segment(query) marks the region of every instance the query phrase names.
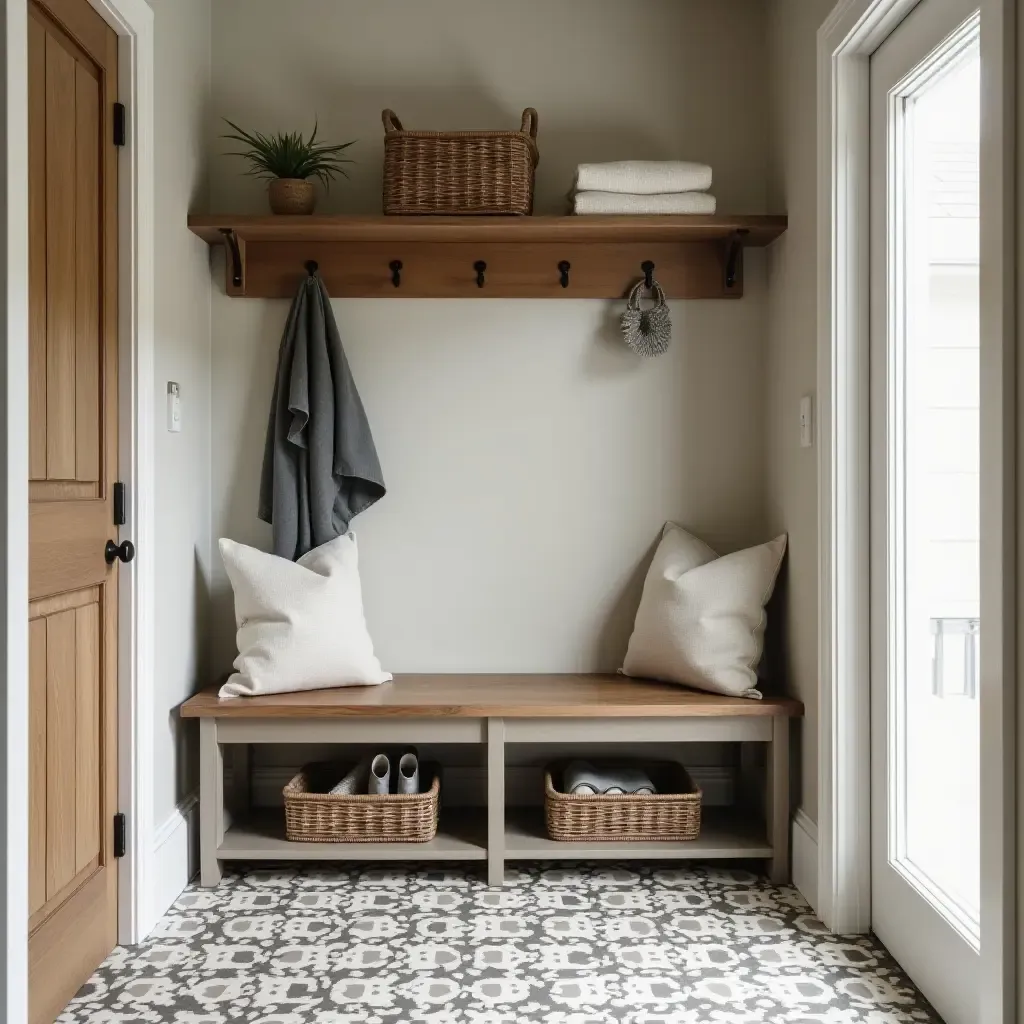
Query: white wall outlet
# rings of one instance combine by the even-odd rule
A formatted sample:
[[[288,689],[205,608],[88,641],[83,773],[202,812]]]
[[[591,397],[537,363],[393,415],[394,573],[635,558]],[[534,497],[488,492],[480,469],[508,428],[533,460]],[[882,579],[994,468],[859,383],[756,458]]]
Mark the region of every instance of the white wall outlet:
[[[177,382],[168,382],[167,387],[167,430],[170,432],[181,432],[181,406],[180,387]]]
[[[806,395],[800,399],[799,412],[800,436],[800,448],[809,448],[813,446],[813,405],[812,396]]]

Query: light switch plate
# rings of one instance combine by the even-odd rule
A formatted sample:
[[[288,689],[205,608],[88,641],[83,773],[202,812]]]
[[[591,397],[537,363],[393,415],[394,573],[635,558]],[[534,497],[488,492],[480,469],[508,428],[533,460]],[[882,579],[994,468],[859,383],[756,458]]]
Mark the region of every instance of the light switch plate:
[[[800,433],[800,447],[805,448],[813,447],[813,407],[812,396],[806,395],[800,399],[799,413]]]
[[[167,430],[170,432],[181,432],[181,404],[180,387],[177,382],[168,382],[167,387]]]

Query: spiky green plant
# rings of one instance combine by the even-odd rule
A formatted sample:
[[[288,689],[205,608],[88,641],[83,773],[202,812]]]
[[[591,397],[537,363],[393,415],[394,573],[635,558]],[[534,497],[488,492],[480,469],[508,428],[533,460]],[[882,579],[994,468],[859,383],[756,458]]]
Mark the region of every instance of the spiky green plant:
[[[355,142],[332,145],[317,141],[317,123],[307,141],[300,132],[277,134],[266,136],[258,132],[247,132],[226,118],[226,122],[234,132],[221,137],[244,144],[249,148],[244,151],[228,153],[246,159],[251,165],[246,173],[263,178],[319,179],[327,190],[337,174],[349,178],[343,165],[355,162],[339,155]]]

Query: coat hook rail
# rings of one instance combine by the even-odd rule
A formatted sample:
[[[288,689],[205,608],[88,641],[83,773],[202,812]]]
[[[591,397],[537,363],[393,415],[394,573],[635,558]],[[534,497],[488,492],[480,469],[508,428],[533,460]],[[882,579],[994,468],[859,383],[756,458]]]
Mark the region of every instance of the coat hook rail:
[[[401,272],[403,268],[403,261],[395,259],[389,263],[389,268],[391,271],[391,281],[394,287],[396,288],[400,287],[401,281]]]
[[[485,274],[487,267],[486,261],[479,260],[474,263],[473,267],[476,272],[476,283],[479,288],[483,288],[485,283]]]
[[[568,288],[569,284],[569,274],[571,267],[571,263],[565,259],[559,262],[557,266],[560,273],[560,283],[562,288]]]
[[[645,288],[649,290],[653,287],[653,275],[655,268],[655,263],[649,260],[642,262],[641,267],[644,277]]]
[[[746,229],[739,229],[733,235],[730,240],[727,252],[726,261],[725,283],[727,288],[732,288],[736,285],[739,260],[745,236],[750,232]]]
[[[237,237],[234,230],[230,228],[221,228],[217,230],[223,235],[228,255],[231,261],[231,279],[234,287],[241,288],[243,284],[243,276],[241,255]]]

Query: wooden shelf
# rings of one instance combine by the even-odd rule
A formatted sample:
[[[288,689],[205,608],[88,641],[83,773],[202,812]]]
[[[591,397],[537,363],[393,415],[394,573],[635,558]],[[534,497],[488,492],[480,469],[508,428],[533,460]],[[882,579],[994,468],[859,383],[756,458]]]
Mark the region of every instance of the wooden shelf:
[[[763,823],[752,821],[749,815],[729,809],[707,808],[703,809],[701,833],[696,840],[685,842],[562,842],[551,840],[546,834],[543,808],[511,808],[506,811],[505,860],[568,860],[737,859],[769,859],[773,852]]]
[[[463,811],[443,811],[436,837],[428,843],[314,843],[292,842],[285,838],[283,810],[260,812],[233,824],[226,831],[215,855],[220,859],[252,861],[266,860],[309,861],[477,861],[486,859],[486,811],[477,809]]]
[[[733,298],[742,296],[742,248],[766,246],[786,230],[786,216],[549,216],[521,217],[251,216],[194,214],[189,217],[189,229],[209,244],[226,246],[226,294],[253,297],[292,297],[309,261],[316,262],[330,294],[336,297],[521,297],[622,298],[642,275],[640,266],[647,259],[655,264],[654,275],[670,298]],[[569,262],[568,283],[563,287],[559,263]],[[478,285],[477,262],[486,263],[482,286]],[[396,286],[392,264],[401,262]]]
[[[293,242],[319,241],[330,242],[546,242],[700,242],[728,240],[737,230],[749,232],[744,244],[764,247],[784,232],[788,220],[785,216],[738,216],[718,215],[470,217],[334,216],[256,216],[191,214],[187,220],[190,230],[211,244],[224,242],[220,231],[229,228],[248,241]]]

